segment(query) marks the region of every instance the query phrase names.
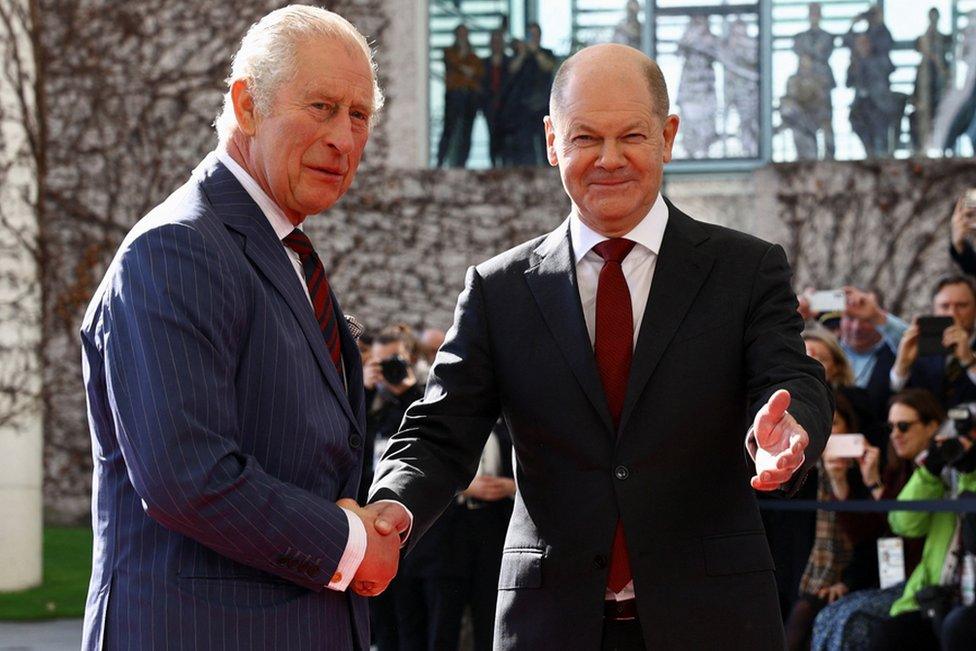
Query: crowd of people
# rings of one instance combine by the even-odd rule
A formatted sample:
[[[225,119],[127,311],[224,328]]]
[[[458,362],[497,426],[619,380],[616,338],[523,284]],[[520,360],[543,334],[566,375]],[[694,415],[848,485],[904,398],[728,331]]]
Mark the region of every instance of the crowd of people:
[[[511,166],[537,166],[546,164],[544,133],[541,124],[548,110],[549,94],[556,65],[556,58],[552,51],[541,46],[541,28],[538,23],[532,23],[527,27],[528,38],[507,40],[504,27],[493,31],[490,38],[490,55],[481,60],[474,51],[469,41],[467,25],[460,24],[454,29],[455,42],[444,50],[445,82],[444,120],[438,148],[437,166],[464,167],[468,160],[474,121],[479,111],[483,114],[489,129],[491,162],[494,167]]]
[[[890,76],[895,70],[891,57],[894,41],[878,4],[855,17],[848,32],[840,37],[821,28],[821,7],[819,3],[809,3],[809,28],[793,36],[793,49],[798,58],[797,71],[788,79],[786,92],[779,101],[782,127],[790,130],[799,159],[834,158],[834,147],[832,90],[838,85],[829,62],[838,40],[851,53],[844,84],[855,92],[849,108],[850,122],[868,157],[888,156],[897,147],[902,120],[908,107],[912,151],[921,155],[951,150],[961,135],[975,135],[976,79],[971,60],[976,53],[976,22],[971,14],[962,38],[961,61],[966,64],[970,76],[956,89],[952,83],[953,38],[939,30],[940,11],[933,7],[928,13],[925,31],[915,39],[914,48],[922,57],[916,68],[914,88],[911,94],[899,93],[891,88]],[[824,146],[818,146],[818,134]]]
[[[799,310],[808,325],[803,335],[808,355],[820,362],[835,393],[834,434],[861,433],[864,441],[860,455],[832,454],[830,443],[819,465],[816,481],[809,480],[799,496],[828,503],[856,500],[936,500],[976,498],[976,453],[974,419],[976,400],[976,254],[970,241],[976,219],[976,211],[962,198],[957,202],[952,219],[950,252],[959,272],[939,279],[933,285],[930,311],[907,321],[883,309],[879,292],[845,286],[842,309],[815,313],[812,289],[798,295]],[[766,511],[763,518],[777,567],[777,577],[789,648],[825,650],[852,649],[976,649],[976,606],[973,602],[972,562],[976,553],[976,515],[896,510],[885,513],[840,510]],[[899,538],[903,554],[889,561],[906,580],[884,586],[880,579],[893,568],[878,566],[882,548],[890,538]]]
[[[464,629],[468,647],[478,651],[491,651],[495,608],[503,545],[515,494],[510,437],[500,420],[489,437],[475,478],[401,563],[400,571],[385,592],[369,601],[373,646],[379,651],[431,651],[458,648],[462,637],[462,622],[467,611],[471,626]],[[422,398],[431,363],[446,334],[430,327],[418,335],[406,324],[394,324],[375,333],[365,332],[359,339],[366,396],[367,452],[359,499],[365,503],[374,468],[411,403]]]

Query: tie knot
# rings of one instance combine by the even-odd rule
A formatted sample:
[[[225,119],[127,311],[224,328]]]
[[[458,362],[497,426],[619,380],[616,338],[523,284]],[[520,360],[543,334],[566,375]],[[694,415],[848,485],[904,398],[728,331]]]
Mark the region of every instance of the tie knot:
[[[287,246],[297,253],[303,259],[314,253],[314,249],[309,238],[300,229],[296,228],[281,241]]]
[[[633,249],[635,242],[622,238],[612,238],[599,243],[593,247],[597,254],[606,262],[612,262],[621,263]]]

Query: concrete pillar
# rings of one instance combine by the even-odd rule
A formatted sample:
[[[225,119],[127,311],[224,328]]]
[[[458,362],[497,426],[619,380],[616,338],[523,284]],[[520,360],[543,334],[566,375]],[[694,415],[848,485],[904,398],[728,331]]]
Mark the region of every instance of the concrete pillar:
[[[389,20],[378,53],[378,63],[385,79],[385,92],[390,100],[381,120],[388,139],[388,146],[385,164],[388,168],[403,169],[422,169],[428,167],[429,152],[428,131],[428,3],[414,0],[386,0],[385,7]]]
[[[8,68],[0,76],[0,387],[0,591],[20,590],[40,584],[42,576],[42,416],[40,397],[41,375],[38,344],[41,334],[41,294],[37,265],[30,248],[36,243],[38,222],[32,202],[37,193],[37,168],[28,147],[21,98],[27,102],[27,112],[34,112],[33,79],[33,56],[25,26],[14,11],[13,32],[0,25],[0,39],[5,47],[16,46],[24,76],[23,87],[13,87]],[[6,10],[20,3],[26,15],[28,0],[5,0]],[[14,64],[6,55],[0,63],[5,68]]]

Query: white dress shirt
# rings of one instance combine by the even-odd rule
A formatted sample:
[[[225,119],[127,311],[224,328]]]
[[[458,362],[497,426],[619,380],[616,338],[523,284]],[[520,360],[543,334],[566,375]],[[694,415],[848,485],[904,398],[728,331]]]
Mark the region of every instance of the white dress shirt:
[[[629,232],[621,237],[636,243],[621,265],[632,301],[633,321],[633,347],[636,344],[648,299],[653,276],[668,220],[668,209],[660,193],[647,215]],[[595,232],[583,223],[574,212],[568,220],[576,268],[578,290],[591,345],[595,344],[596,324],[596,299],[599,277],[604,261],[592,248],[608,238]],[[605,599],[622,601],[636,598],[632,580],[619,593],[615,593],[607,587]]]
[[[269,222],[279,240],[283,240],[287,236],[296,228],[287,218],[284,213],[262,189],[254,179],[223,149],[217,149],[216,154],[217,158],[241,184],[249,195],[257,204]],[[367,544],[367,534],[362,520],[354,513],[347,509],[343,509],[348,521],[349,529],[349,536],[346,547],[333,576],[327,587],[339,591],[345,591],[357,571],[365,555]],[[282,247],[291,261],[311,306],[312,303],[298,253],[282,243]]]
[[[629,232],[621,237],[635,242],[635,246],[621,264],[632,301],[634,346],[637,341],[661,245],[668,220],[668,208],[660,193],[647,215]],[[591,344],[595,343],[596,311],[596,297],[599,277],[604,261],[592,248],[608,238],[595,232],[583,223],[575,212],[570,218],[569,225],[576,268],[578,289],[585,321]]]

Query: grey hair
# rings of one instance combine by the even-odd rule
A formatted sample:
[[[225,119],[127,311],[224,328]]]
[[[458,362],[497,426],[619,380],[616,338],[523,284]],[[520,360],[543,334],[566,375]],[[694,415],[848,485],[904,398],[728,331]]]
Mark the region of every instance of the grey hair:
[[[231,75],[225,80],[228,89],[224,96],[223,105],[214,122],[219,141],[225,143],[238,126],[230,90],[235,81],[244,80],[254,98],[257,114],[269,115],[278,86],[294,77],[296,62],[296,48],[299,42],[310,37],[338,38],[361,50],[367,58],[372,72],[373,92],[370,122],[371,127],[386,100],[378,83],[377,67],[372,50],[365,37],[346,19],[331,11],[307,5],[290,5],[269,13],[248,29],[232,62]]]

